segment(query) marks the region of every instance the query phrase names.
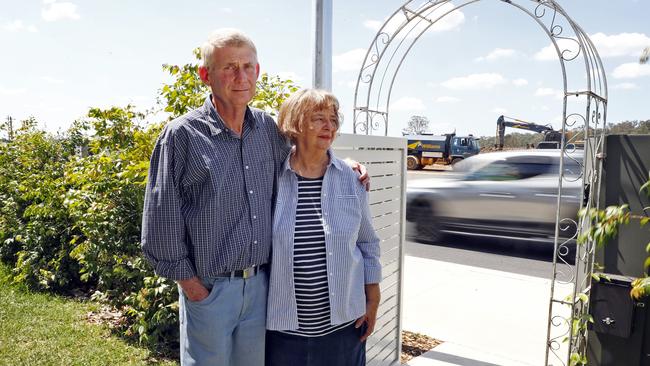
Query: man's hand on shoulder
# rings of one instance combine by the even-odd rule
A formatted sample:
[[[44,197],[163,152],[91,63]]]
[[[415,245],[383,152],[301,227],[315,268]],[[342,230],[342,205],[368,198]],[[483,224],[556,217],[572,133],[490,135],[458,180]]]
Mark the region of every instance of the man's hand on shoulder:
[[[181,287],[184,293],[189,300],[193,302],[197,302],[202,300],[208,297],[209,291],[203,285],[198,277],[193,277],[189,279],[177,281]]]
[[[360,174],[359,179],[360,183],[365,187],[366,191],[369,191],[370,187],[370,178],[367,171],[366,167],[358,162],[353,160],[349,158],[346,158],[345,161],[352,169]]]

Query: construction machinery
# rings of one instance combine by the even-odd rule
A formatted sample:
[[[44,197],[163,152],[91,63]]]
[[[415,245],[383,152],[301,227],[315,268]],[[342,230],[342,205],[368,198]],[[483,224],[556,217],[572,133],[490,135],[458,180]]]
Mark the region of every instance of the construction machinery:
[[[506,127],[521,129],[541,133],[544,135],[544,140],[537,145],[537,149],[559,149],[562,141],[562,133],[553,129],[550,125],[543,125],[525,121],[501,115],[497,121],[496,140],[495,147],[499,150],[503,150],[505,131]]]

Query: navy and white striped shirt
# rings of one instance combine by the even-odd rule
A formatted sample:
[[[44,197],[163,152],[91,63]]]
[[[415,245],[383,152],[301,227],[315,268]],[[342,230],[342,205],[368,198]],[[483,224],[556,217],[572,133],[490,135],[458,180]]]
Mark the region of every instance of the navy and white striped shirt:
[[[272,229],[272,206],[276,175],[290,149],[285,139],[281,136],[273,119],[261,110],[247,108],[241,137],[227,128],[208,96],[203,106],[184,115],[167,124],[159,137],[152,154],[143,210],[142,246],[145,257],[151,262],[158,275],[174,280],[188,279],[195,276],[207,277],[268,262],[270,252]]]
[[[284,331],[287,333],[304,336],[323,336],[348,325],[348,322],[332,327],[330,319],[329,288],[327,279],[325,235],[321,207],[321,193],[323,178],[311,179],[298,176],[298,196],[294,234],[294,249],[293,272],[299,328],[294,331]]]
[[[278,190],[273,222],[273,245],[267,311],[267,330],[294,331],[300,329],[300,318],[303,314],[298,304],[303,294],[299,289],[300,285],[294,274],[296,263],[301,261],[305,257],[297,257],[301,243],[296,243],[297,238],[324,239],[325,259],[325,270],[330,316],[329,325],[334,326],[349,323],[362,316],[366,312],[365,284],[380,283],[381,273],[379,240],[372,226],[367,192],[358,180],[358,175],[346,164],[334,156],[330,150],[330,160],[322,182],[322,189],[318,195],[321,215],[302,216],[305,206],[299,204],[298,179],[287,158],[278,177]],[[296,225],[304,220],[322,226],[323,235],[301,234]],[[315,289],[319,285],[312,285]]]

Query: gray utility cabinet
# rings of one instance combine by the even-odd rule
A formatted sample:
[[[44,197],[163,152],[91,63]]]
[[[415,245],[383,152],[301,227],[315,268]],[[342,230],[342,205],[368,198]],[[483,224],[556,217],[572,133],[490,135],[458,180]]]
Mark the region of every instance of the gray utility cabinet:
[[[604,266],[603,272],[610,277],[611,281],[593,281],[590,302],[590,312],[594,319],[588,338],[588,355],[589,365],[616,366],[650,366],[650,301],[647,297],[641,301],[635,301],[629,297],[630,284],[633,279],[644,275],[645,248],[650,240],[650,227],[640,227],[638,221],[631,221],[629,225],[622,226],[617,237],[596,252],[596,262]],[[648,197],[638,191],[647,180],[650,169],[650,135],[608,135],[605,141],[605,157],[601,182],[601,208],[613,205],[629,204],[632,213],[642,213],[644,207],[650,206]]]

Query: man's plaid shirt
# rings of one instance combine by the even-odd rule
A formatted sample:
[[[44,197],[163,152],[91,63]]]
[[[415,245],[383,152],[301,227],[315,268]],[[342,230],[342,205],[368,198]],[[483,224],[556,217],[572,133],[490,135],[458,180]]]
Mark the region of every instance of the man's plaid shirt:
[[[289,147],[279,132],[273,119],[263,111],[251,108],[247,109],[241,138],[226,127],[208,96],[203,106],[169,123],[159,137],[152,154],[144,206],[142,232],[142,246],[145,257],[152,263],[158,275],[174,280],[188,279],[194,276],[206,277],[265,263],[269,260],[272,234],[272,208],[276,173],[289,152]]]

